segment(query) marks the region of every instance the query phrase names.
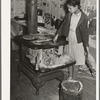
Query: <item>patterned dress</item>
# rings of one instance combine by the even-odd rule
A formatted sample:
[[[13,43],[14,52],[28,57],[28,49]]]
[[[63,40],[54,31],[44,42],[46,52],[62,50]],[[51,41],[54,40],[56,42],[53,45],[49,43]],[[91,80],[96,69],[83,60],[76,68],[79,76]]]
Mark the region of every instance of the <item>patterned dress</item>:
[[[77,42],[76,33],[76,28],[81,16],[81,13],[77,14],[72,14],[71,19],[70,25],[70,29],[68,39],[69,42],[68,47],[68,54],[74,62],[75,61],[76,61],[76,65],[85,65],[85,59],[84,50],[83,43],[79,43]]]

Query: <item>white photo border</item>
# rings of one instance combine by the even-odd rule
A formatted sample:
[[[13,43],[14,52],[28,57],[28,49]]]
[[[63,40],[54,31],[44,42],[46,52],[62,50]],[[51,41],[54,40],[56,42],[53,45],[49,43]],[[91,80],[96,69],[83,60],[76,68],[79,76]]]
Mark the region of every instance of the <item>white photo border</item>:
[[[10,26],[11,10],[10,12],[11,4],[11,0],[1,0],[1,99],[4,100],[10,100]],[[99,0],[97,0],[96,5],[97,3],[97,27],[96,31],[97,29],[96,34],[97,32],[96,39],[96,61],[97,59],[96,65],[97,63],[96,72],[97,70],[96,79],[96,100],[99,100]]]

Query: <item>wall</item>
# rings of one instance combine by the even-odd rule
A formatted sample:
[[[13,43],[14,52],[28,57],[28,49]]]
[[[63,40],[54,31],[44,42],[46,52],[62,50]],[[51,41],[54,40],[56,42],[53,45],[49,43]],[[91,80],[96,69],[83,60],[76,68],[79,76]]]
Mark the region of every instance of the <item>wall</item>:
[[[15,16],[20,16],[20,17],[24,15],[25,13],[25,4],[26,6],[25,1],[27,0],[11,0],[11,17],[13,18]]]
[[[67,0],[38,0],[39,4],[39,8],[43,10],[44,13],[50,13],[58,18],[60,18],[60,17],[65,15],[64,12],[63,8],[60,8],[60,4],[64,5],[62,4]],[[25,12],[25,1],[27,0],[11,0],[11,17],[18,16],[23,16]],[[81,0],[81,6],[83,11],[89,16],[90,14],[90,17],[96,16],[96,0]],[[44,2],[48,5],[45,6],[44,7],[42,3]]]
[[[81,4],[82,10],[90,17],[88,18],[96,17],[96,0],[81,0]]]

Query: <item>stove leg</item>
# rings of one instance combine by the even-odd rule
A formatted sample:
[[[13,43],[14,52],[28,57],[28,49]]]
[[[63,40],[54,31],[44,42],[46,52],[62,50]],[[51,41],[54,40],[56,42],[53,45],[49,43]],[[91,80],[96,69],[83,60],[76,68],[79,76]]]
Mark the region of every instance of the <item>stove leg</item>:
[[[36,95],[39,95],[39,89],[36,89]]]
[[[59,80],[61,84],[62,80],[63,82],[63,77],[56,79]]]
[[[19,63],[17,67],[18,67],[18,74],[19,72],[18,77],[20,77],[20,65],[22,61],[22,44],[20,44],[19,47]]]
[[[18,69],[18,77],[20,77],[20,62],[17,67]]]
[[[36,95],[39,95],[39,89],[46,83],[44,81],[40,82],[37,81],[37,82],[32,81],[33,86],[36,88]]]
[[[64,73],[62,72],[60,77],[56,79],[60,81],[61,84],[64,78]]]

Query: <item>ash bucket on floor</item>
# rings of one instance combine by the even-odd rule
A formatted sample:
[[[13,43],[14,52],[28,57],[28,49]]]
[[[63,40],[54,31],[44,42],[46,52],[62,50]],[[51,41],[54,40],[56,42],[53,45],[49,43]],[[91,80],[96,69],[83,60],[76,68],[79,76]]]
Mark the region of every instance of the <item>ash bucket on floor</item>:
[[[60,93],[59,96],[59,100],[82,100],[82,94],[83,86],[81,82],[80,81],[72,80],[65,80],[67,81],[63,81],[61,84],[60,90],[59,93]]]

